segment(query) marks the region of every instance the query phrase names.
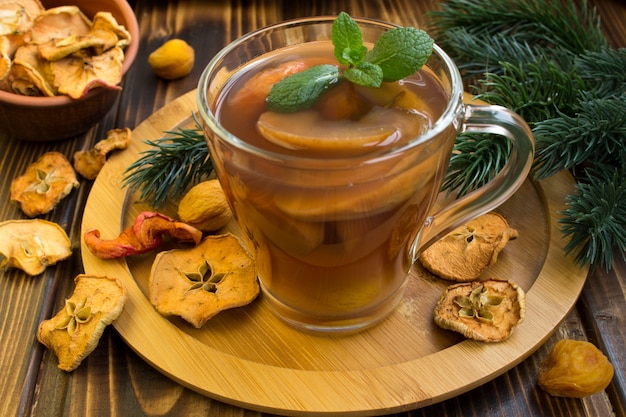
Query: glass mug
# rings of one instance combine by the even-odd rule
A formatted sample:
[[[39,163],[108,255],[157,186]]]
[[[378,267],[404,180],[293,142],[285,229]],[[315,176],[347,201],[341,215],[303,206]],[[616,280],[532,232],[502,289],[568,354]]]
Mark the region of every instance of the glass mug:
[[[228,45],[215,56],[203,72],[198,87],[198,109],[215,169],[245,239],[254,256],[263,296],[280,318],[301,329],[330,332],[356,331],[377,323],[392,312],[402,298],[410,268],[424,248],[457,226],[497,207],[512,195],[525,180],[533,161],[534,141],[530,129],[518,115],[502,107],[463,105],[463,81],[453,61],[436,44],[426,65],[408,82],[422,101],[430,120],[423,132],[394,143],[378,146],[350,145],[350,131],[356,131],[356,125],[342,131],[346,137],[323,152],[284,148],[260,139],[255,119],[264,111],[266,91],[254,100],[239,99],[236,92],[244,84],[243,90],[261,89],[262,82],[254,79],[245,84],[260,68],[273,66],[276,59],[287,65],[294,56],[319,53],[332,56],[330,37],[334,17],[315,17],[283,22],[250,33]],[[486,185],[436,212],[431,212],[445,174],[456,136],[461,131],[475,131],[501,134],[511,141],[511,156],[496,178]],[[361,28],[365,44],[371,46],[382,33],[396,25],[368,19],[355,19]],[[305,135],[315,135],[320,123],[302,124],[291,121],[285,124],[294,126]]]

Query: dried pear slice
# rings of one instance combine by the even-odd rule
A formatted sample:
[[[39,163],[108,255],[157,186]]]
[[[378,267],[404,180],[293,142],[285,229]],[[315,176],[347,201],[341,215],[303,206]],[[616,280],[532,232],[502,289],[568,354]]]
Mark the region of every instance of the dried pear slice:
[[[512,333],[515,327],[524,321],[526,309],[526,297],[524,292],[518,285],[511,281],[491,279],[479,282],[461,283],[450,285],[440,297],[434,310],[434,321],[440,327],[460,333],[467,338],[485,342],[498,342],[507,339]]]
[[[80,364],[97,346],[106,326],[112,323],[122,312],[127,299],[127,291],[118,279],[104,276],[81,275],[75,278],[75,288],[71,297],[67,299],[64,307],[53,317],[40,323],[36,338],[58,357],[58,368],[69,372],[77,368]]]
[[[0,223],[0,268],[8,268],[12,267],[20,269],[29,275],[34,276],[43,273],[47,267],[67,258],[72,254],[71,241],[65,232],[58,224],[39,219],[31,220],[11,220]]]
[[[261,115],[257,123],[257,127],[262,135],[269,141],[287,149],[304,150],[315,152],[325,152],[358,154],[371,151],[373,147],[389,145],[396,143],[403,137],[416,137],[428,127],[428,120],[420,115],[407,112],[401,109],[376,107],[359,120],[327,120],[315,110],[309,110],[287,114],[272,112],[266,112]]]
[[[496,212],[489,212],[457,228],[433,244],[422,253],[419,258],[422,265],[432,273],[442,278],[459,282],[467,282],[478,278],[487,267],[497,262],[498,255],[511,239],[515,239],[518,235],[518,231],[510,227],[505,218]]]
[[[223,310],[249,304],[258,296],[259,289],[254,262],[239,239],[231,234],[209,236],[192,249],[176,249],[159,253],[153,263],[149,280],[149,299],[159,313],[165,316],[180,316],[196,328],[200,328],[211,318]]]

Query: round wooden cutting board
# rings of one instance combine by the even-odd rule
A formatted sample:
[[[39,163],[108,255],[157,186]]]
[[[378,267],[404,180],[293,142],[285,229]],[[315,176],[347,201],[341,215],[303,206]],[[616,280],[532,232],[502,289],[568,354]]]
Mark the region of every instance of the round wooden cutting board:
[[[288,326],[274,316],[262,296],[247,306],[222,312],[198,330],[179,319],[164,317],[157,313],[147,297],[147,284],[154,253],[114,260],[102,260],[92,255],[82,242],[81,250],[86,273],[113,276],[122,280],[130,296],[123,312],[113,324],[128,345],[154,367],[177,382],[209,397],[245,408],[286,415],[332,414],[367,415],[384,414],[422,407],[463,393],[492,379],[513,367],[537,349],[551,334],[573,306],[581,291],[588,271],[577,267],[572,258],[564,256],[564,242],[557,222],[560,210],[565,210],[564,197],[573,192],[574,180],[564,172],[541,182],[527,181],[514,196],[496,211],[506,217],[519,234],[501,253],[497,263],[486,270],[484,277],[514,280],[527,292],[527,312],[525,320],[507,341],[493,344],[465,340],[458,334],[438,328],[432,321],[432,311],[439,296],[450,283],[432,276],[417,265],[412,268],[409,288],[400,306],[382,324],[360,333],[341,336],[304,333]],[[133,221],[139,211],[153,210],[137,200],[122,184],[125,169],[149,146],[144,142],[164,137],[164,132],[195,125],[191,113],[197,109],[194,90],[159,110],[134,130],[132,144],[128,149],[112,156],[94,183],[83,218],[82,230],[99,229],[104,240],[114,238]],[[226,229],[237,232],[237,227],[232,223]]]

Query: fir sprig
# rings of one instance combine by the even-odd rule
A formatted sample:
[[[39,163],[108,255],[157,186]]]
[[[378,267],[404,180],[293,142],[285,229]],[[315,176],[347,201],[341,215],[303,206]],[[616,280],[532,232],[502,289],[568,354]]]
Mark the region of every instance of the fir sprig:
[[[591,161],[596,165],[602,163],[617,166],[626,162],[626,99],[593,99],[580,102],[578,111],[572,116],[562,113],[557,117],[545,120],[536,124],[533,130],[536,141],[536,154],[534,164],[534,176],[538,179],[546,178],[564,169],[573,170],[577,167]]]
[[[607,268],[614,262],[613,252],[616,248],[626,260],[626,184],[626,176],[623,169],[616,168],[609,175],[610,181],[606,181],[605,176],[600,177],[593,175],[588,176],[588,182],[581,182],[577,184],[577,193],[566,198],[568,208],[560,213],[565,216],[560,220],[564,235],[571,238],[565,248],[566,253],[574,252],[578,264],[582,266],[590,264]]]
[[[510,142],[502,136],[487,133],[467,132],[457,136],[455,143],[455,151],[450,159],[447,173],[442,188],[450,193],[454,192],[458,195],[463,195],[489,182],[505,164],[510,153]]]
[[[617,248],[624,255],[626,225],[623,214],[625,197],[626,159],[626,49],[612,49],[603,35],[595,8],[590,8],[584,0],[578,8],[572,0],[445,0],[438,11],[431,12],[431,34],[451,55],[463,73],[467,87],[480,98],[490,103],[503,105],[519,113],[531,125],[537,144],[532,176],[537,179],[546,178],[564,169],[570,169],[580,182],[577,194],[567,197],[569,209],[562,213],[562,233],[571,239],[566,251],[576,252],[579,265],[601,265],[608,269],[613,265],[613,249]],[[482,163],[467,164],[465,169],[459,169],[451,163],[444,185],[448,187],[459,187],[459,196],[480,186],[483,181],[468,189],[462,185],[485,174],[494,176],[500,168],[492,162],[498,158],[486,154],[500,151],[484,143],[474,150],[471,158],[482,158]],[[470,156],[460,156],[461,152],[477,145],[476,141],[460,135],[455,146],[455,159],[470,161]]]
[[[189,186],[196,184],[211,173],[213,168],[202,128],[195,113],[194,115],[195,127],[190,129],[180,128],[174,131],[165,131],[166,136],[155,140],[147,140],[148,149],[142,152],[140,157],[126,169],[123,184],[128,187],[131,191],[138,192],[138,198],[155,208],[163,208],[169,200],[178,201],[182,196]]]

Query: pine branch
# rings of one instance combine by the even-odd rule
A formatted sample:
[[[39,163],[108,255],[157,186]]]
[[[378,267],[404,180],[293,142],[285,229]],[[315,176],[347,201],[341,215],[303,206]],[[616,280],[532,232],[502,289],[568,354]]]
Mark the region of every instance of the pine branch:
[[[146,142],[151,148],[141,153],[142,156],[126,169],[123,185],[128,187],[131,191],[139,193],[139,199],[156,208],[164,207],[169,200],[178,200],[190,186],[198,182],[209,175],[213,168],[201,125],[194,114],[195,128],[163,132],[170,136]]]
[[[613,252],[614,248],[621,250],[622,257],[626,260],[626,171],[622,166],[621,170],[616,168],[608,177],[612,180],[606,182],[603,178],[590,175],[588,183],[577,183],[577,193],[567,198],[568,208],[560,213],[564,216],[559,221],[564,236],[572,238],[565,247],[566,253],[576,252],[575,257],[577,262],[580,266],[593,265],[610,269],[614,262]]]
[[[432,25],[430,32],[445,49],[449,50],[447,42],[447,32],[455,28],[466,28],[471,36],[488,38],[497,35],[511,37],[526,43],[567,49],[575,54],[596,50],[608,44],[601,30],[599,18],[595,10],[588,7],[584,0],[579,9],[572,0],[567,0],[563,5],[560,1],[530,0],[448,0],[441,4],[440,9],[429,14]],[[480,56],[474,58],[480,60]]]
[[[626,49],[611,49],[602,32],[596,11],[583,0],[579,8],[570,0],[448,0],[441,3],[441,9],[431,13],[431,32],[439,43],[453,58],[461,70],[466,82],[480,98],[492,104],[499,104],[517,112],[532,126],[537,144],[533,172],[535,178],[545,178],[563,169],[570,169],[582,181],[577,194],[568,197],[569,209],[565,213],[563,234],[571,238],[567,251],[578,251],[577,259],[580,265],[601,264],[607,267],[612,266],[612,249],[617,248],[624,253],[624,214],[626,159],[626,134],[624,128],[626,93]],[[490,147],[483,143],[484,149],[473,148],[479,141],[460,135],[445,181],[448,190],[456,187],[465,193],[482,172],[477,166],[484,162],[486,173],[495,168],[491,161],[497,154],[488,156]],[[470,152],[472,156],[458,156],[462,152]]]
[[[603,48],[597,51],[587,51],[577,57],[574,64],[578,73],[586,86],[585,90],[591,93],[598,98],[609,98],[623,95],[626,90],[626,48],[615,49],[607,48]]]
[[[536,62],[522,63],[501,62],[502,75],[491,73],[485,74],[485,78],[479,81],[474,90],[478,97],[490,103],[504,106],[516,112],[530,124],[555,117],[560,112],[570,112],[578,97],[578,92],[582,86],[582,81],[578,75],[571,70],[564,70],[552,60],[546,57],[540,57]]]
[[[447,173],[442,186],[442,190],[447,190],[448,194],[455,192],[457,196],[462,196],[476,189],[489,182],[497,174],[507,161],[510,151],[510,142],[504,137],[492,134],[468,132],[460,134],[456,139],[453,152],[449,164]]]
[[[537,123],[533,130],[536,141],[536,152],[533,170],[534,177],[538,179],[546,178],[564,169],[572,169],[586,162],[606,162],[608,157],[618,160],[626,160],[626,95],[619,99],[594,99],[581,102],[575,116],[569,116],[562,113],[558,117]]]

